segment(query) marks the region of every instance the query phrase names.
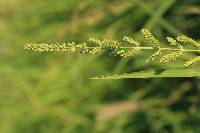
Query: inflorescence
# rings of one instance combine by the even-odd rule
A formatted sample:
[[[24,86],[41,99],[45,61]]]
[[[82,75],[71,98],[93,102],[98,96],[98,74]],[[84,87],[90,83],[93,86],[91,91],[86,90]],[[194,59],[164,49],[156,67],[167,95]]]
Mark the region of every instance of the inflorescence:
[[[167,63],[167,62],[175,60],[180,57],[185,53],[183,52],[193,52],[200,53],[200,43],[189,37],[183,35],[176,38],[168,37],[166,38],[169,43],[171,47],[165,48],[160,47],[160,43],[149,30],[145,29],[140,30],[144,36],[146,40],[153,44],[153,46],[151,47],[145,47],[141,46],[141,44],[133,39],[133,38],[126,36],[122,39],[132,45],[128,46],[123,46],[121,42],[115,40],[109,39],[100,40],[95,38],[90,38],[88,41],[94,44],[96,44],[96,46],[90,46],[85,42],[77,44],[75,42],[58,44],[51,44],[39,43],[41,44],[35,43],[29,43],[24,46],[24,49],[39,52],[58,52],[71,53],[79,51],[81,53],[99,54],[100,53],[105,50],[107,50],[111,53],[122,57],[132,57],[141,54],[141,50],[155,50],[155,53],[150,56],[151,57],[146,60],[146,63],[150,63],[154,61],[160,56],[160,63]],[[192,59],[186,62],[184,66],[187,68],[187,67],[200,63],[200,56],[197,56]],[[183,48],[182,44],[190,44],[196,48],[193,49],[189,49]]]

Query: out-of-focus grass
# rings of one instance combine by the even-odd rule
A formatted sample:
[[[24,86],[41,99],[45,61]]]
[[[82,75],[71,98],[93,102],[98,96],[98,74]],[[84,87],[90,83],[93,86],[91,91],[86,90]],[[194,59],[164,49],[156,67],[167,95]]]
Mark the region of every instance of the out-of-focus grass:
[[[101,74],[128,72],[140,69],[148,69],[154,67],[164,67],[157,64],[147,65],[133,59],[121,59],[117,57],[108,57],[104,55],[96,56],[84,55],[46,54],[30,53],[23,50],[24,43],[29,42],[50,42],[83,41],[90,37],[109,38],[119,39],[124,35],[129,35],[133,36],[137,39],[143,41],[143,39],[138,33],[142,27],[147,27],[152,31],[161,39],[167,35],[174,35],[182,33],[189,35],[197,39],[200,38],[199,30],[200,18],[198,10],[200,4],[198,0],[116,0],[99,0],[95,1],[91,0],[61,0],[57,1],[45,0],[42,1],[38,0],[1,0],[0,3],[0,132],[5,133],[53,132],[84,132],[88,133],[92,132],[119,133],[123,132],[150,133],[169,132],[182,133],[198,133],[200,124],[199,107],[199,90],[200,88],[199,79],[188,78],[178,79],[151,79],[137,80],[97,81],[89,80],[90,77]],[[182,66],[178,61],[176,64],[170,64],[166,67]],[[136,58],[145,58],[145,55]]]

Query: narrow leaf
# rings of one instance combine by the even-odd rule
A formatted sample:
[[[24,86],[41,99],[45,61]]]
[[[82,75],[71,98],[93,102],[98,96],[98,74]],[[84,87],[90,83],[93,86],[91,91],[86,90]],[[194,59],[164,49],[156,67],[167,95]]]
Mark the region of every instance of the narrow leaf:
[[[200,77],[200,68],[195,68],[197,69],[192,68],[194,69],[164,69],[150,70],[146,71],[134,72],[129,74],[125,74],[113,75],[97,77],[91,78],[92,79],[118,79],[135,78],[159,78],[172,77],[170,78],[175,77]]]

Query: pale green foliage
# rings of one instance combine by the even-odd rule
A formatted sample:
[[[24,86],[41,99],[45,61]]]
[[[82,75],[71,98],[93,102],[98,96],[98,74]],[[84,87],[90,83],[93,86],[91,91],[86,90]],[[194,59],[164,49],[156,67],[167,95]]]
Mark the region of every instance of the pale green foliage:
[[[200,75],[200,70],[198,69],[191,68],[187,69],[180,68],[182,69],[171,69],[157,70],[153,70],[143,71],[135,72],[127,74],[128,73],[121,74],[117,74],[113,75],[103,76],[91,78],[92,79],[118,79],[135,78],[155,78],[172,77],[199,77]]]
[[[72,53],[78,51],[81,53],[85,53],[96,54],[100,53],[104,50],[107,50],[113,54],[116,55],[123,57],[131,57],[142,54],[142,50],[155,50],[155,53],[148,59],[147,59],[146,63],[150,63],[154,61],[160,56],[162,56],[160,60],[160,63],[165,63],[176,60],[180,57],[186,52],[199,53],[200,51],[200,44],[196,41],[193,39],[186,36],[179,36],[175,39],[174,40],[171,36],[166,38],[168,42],[169,42],[171,46],[177,46],[175,47],[167,48],[163,48],[160,46],[160,42],[156,39],[150,31],[146,29],[142,29],[141,31],[145,38],[145,39],[154,44],[154,47],[145,47],[141,46],[141,44],[130,37],[124,36],[123,40],[132,45],[130,46],[122,45],[122,42],[110,39],[105,39],[101,40],[94,38],[90,38],[88,41],[97,45],[98,46],[89,46],[86,42],[77,44],[73,42],[72,43],[54,44],[50,44],[40,43],[42,44],[32,43],[26,44],[24,48],[27,50],[30,50],[38,52],[70,52]],[[185,63],[185,67],[188,67],[194,64],[198,64],[200,59],[198,58],[200,57],[196,57]],[[196,47],[194,48],[196,49],[189,49],[185,48],[185,50],[181,44],[182,43],[187,43],[191,44]],[[167,54],[163,54],[166,53],[167,51]]]

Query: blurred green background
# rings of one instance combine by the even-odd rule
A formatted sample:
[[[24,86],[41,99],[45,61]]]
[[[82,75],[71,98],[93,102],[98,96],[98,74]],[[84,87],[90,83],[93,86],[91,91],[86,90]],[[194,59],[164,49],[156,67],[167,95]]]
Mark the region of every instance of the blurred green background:
[[[200,39],[200,0],[0,0],[0,133],[200,133],[200,78],[171,78],[149,79],[107,80],[91,80],[88,78],[98,75],[105,75],[115,73],[133,72],[133,71],[150,69],[156,67],[160,68],[169,67],[182,67],[182,62],[178,61],[164,66],[157,64],[146,64],[144,63],[148,53],[134,59],[122,59],[118,57],[111,57],[104,54],[100,55],[58,54],[36,53],[24,51],[23,47],[26,42],[43,42],[50,43],[74,41],[78,42],[87,40],[90,37],[120,39],[125,35],[132,36],[143,43],[143,39],[140,33],[141,28],[145,27],[152,31],[159,39],[165,42],[164,37],[168,35],[175,36],[179,34],[185,34],[196,39]],[[182,58],[185,60],[195,55],[188,55]]]

